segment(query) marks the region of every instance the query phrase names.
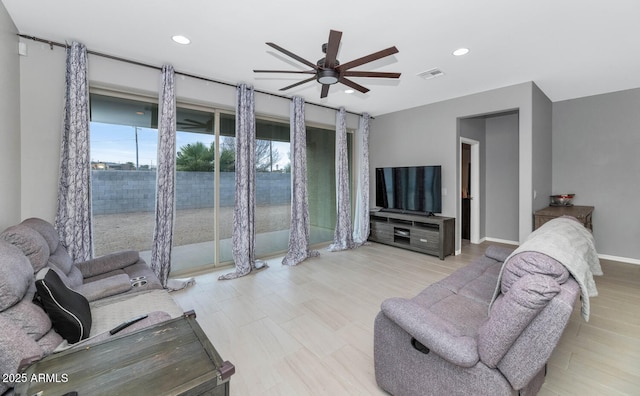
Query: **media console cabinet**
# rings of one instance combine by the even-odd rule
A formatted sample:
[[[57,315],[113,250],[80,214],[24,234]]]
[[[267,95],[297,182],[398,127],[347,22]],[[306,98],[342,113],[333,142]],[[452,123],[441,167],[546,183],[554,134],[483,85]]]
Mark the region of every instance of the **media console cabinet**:
[[[449,255],[454,254],[455,248],[455,219],[451,217],[417,215],[379,211],[371,211],[370,216],[370,231],[369,240],[389,245],[437,256],[442,260]]]

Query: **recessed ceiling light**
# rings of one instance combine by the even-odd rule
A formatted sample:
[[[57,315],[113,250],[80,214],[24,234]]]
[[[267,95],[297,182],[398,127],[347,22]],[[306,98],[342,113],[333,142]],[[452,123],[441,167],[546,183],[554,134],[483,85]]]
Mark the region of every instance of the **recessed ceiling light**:
[[[172,40],[177,43],[185,45],[188,44],[190,44],[191,40],[188,38],[182,35],[174,35],[173,37],[172,35]]]
[[[349,94],[353,94],[355,91],[352,89],[346,89],[344,92],[344,93]]]
[[[136,111],[135,114],[138,115],[144,115],[144,112],[142,111]]]
[[[466,55],[469,51],[469,49],[465,48],[460,48],[456,50],[451,53],[455,56],[461,56]]]

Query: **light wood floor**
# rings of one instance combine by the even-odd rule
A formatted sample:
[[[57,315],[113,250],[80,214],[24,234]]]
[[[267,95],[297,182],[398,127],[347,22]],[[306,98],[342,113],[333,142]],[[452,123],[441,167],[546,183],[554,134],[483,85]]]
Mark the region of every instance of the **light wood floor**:
[[[411,297],[427,286],[470,262],[487,248],[483,245],[464,245],[462,254],[444,260],[374,243],[351,251],[332,253],[321,249],[321,257],[310,259],[295,267],[281,266],[281,258],[269,260],[270,268],[237,280],[217,281],[218,275],[229,272],[229,268],[197,276],[195,286],[172,294],[184,310],[195,309],[199,323],[223,358],[237,366],[231,381],[231,395],[385,395],[376,385],[373,364],[373,321],[383,300],[393,296]],[[596,278],[599,296],[591,299],[591,319],[585,323],[576,309],[561,341],[550,360],[547,379],[539,395],[640,395],[640,266],[601,260],[605,276]]]

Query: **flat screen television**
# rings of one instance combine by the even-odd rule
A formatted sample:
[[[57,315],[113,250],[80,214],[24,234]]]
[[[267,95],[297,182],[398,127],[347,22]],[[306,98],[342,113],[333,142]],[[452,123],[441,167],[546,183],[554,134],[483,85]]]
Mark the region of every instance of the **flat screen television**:
[[[442,212],[441,175],[441,166],[432,166],[388,167],[376,168],[376,205],[386,211],[431,215]]]

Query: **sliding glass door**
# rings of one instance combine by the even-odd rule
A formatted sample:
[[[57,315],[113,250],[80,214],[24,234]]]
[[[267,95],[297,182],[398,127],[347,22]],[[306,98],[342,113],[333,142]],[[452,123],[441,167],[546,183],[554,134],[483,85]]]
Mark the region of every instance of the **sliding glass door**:
[[[185,107],[178,107],[176,118],[176,146],[177,150],[176,163],[176,205],[172,254],[172,273],[186,272],[211,266],[215,261],[216,252],[215,239],[215,194],[216,174],[214,170],[215,148],[215,112]]]
[[[157,104],[153,103],[116,97],[91,94],[91,123],[90,128],[92,201],[95,255],[99,256],[119,250],[129,249],[147,251],[151,249],[154,225],[155,187],[155,171],[157,163]]]
[[[139,250],[144,258],[149,259],[154,225],[157,153],[157,106],[152,99],[91,93],[91,130],[92,198],[94,225],[94,248],[97,255],[128,249]],[[231,247],[235,193],[235,115],[218,110],[179,104],[177,109],[176,202],[172,263],[172,274],[232,263]],[[256,255],[262,258],[287,251],[290,225],[291,193],[290,128],[287,120],[260,118],[256,120],[257,147],[256,152]],[[311,241],[314,245],[332,241],[336,218],[335,167],[335,130],[307,126],[308,185],[311,232]]]

